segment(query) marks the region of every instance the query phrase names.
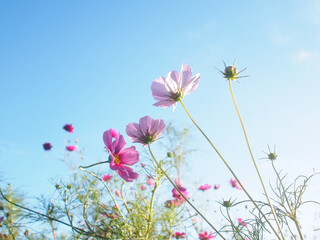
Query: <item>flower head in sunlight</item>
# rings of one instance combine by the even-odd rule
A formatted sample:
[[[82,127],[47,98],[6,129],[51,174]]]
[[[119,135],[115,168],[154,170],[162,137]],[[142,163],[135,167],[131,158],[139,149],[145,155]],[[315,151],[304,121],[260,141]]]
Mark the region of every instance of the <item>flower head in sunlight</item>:
[[[241,219],[243,218],[239,218],[237,219],[239,224],[243,226],[246,226],[246,223]]]
[[[262,159],[267,159],[273,161],[277,159],[278,155],[276,153],[276,146],[274,146],[274,150],[272,153],[268,144],[268,148],[269,152],[267,153],[268,152],[264,152],[267,156],[264,158]]]
[[[128,148],[124,148],[126,144],[124,140],[124,137],[113,129],[108,129],[110,130],[105,131],[103,135],[103,139],[107,150],[109,154],[109,158],[110,168],[113,170],[117,170],[119,175],[123,179],[128,182],[132,182],[134,179],[138,179],[139,174],[135,173],[132,168],[128,167],[128,165],[132,166],[139,161],[139,155],[134,146]]]
[[[214,189],[216,190],[220,188],[220,185],[218,184],[214,184]]]
[[[170,107],[171,105],[175,108],[177,102],[181,100],[184,96],[196,90],[199,84],[200,77],[199,73],[192,77],[192,68],[186,64],[182,64],[181,70],[180,71],[180,76],[177,71],[173,71],[168,73],[167,78],[161,77],[153,81],[151,86],[152,94],[154,98],[157,102],[152,105],[160,107]]]
[[[52,144],[48,142],[46,143],[44,143],[43,146],[44,150],[47,151],[51,150],[52,148]]]
[[[207,184],[203,185],[202,184],[199,188],[199,190],[203,191],[208,190],[212,187],[211,185]]]
[[[232,187],[237,189],[238,190],[242,190],[242,188],[238,181],[234,178],[231,178],[230,181],[230,183]]]
[[[70,133],[73,133],[74,128],[72,124],[65,124],[63,127],[64,130]]]
[[[214,238],[214,236],[212,232],[209,233],[205,231],[204,233],[199,233],[199,239],[202,240],[206,240]]]
[[[172,238],[173,237],[177,239],[183,239],[187,236],[186,235],[185,233],[175,232],[176,233],[172,234]]]
[[[76,151],[74,150],[77,148],[73,145],[68,145],[67,147],[66,145],[66,150],[70,152]]]
[[[157,140],[165,129],[165,125],[163,120],[161,119],[154,119],[149,116],[145,116],[145,117],[140,118],[139,123],[129,123],[126,127],[126,132],[129,137],[133,142],[134,143],[140,143],[144,145],[149,144]]]
[[[183,201],[184,200],[183,195],[186,198],[188,198],[188,193],[186,188],[184,188],[182,183],[177,179],[174,180],[176,185],[182,194],[182,195],[180,194],[176,188],[174,188],[172,189],[173,197],[176,199],[182,200]]]
[[[222,76],[228,80],[237,81],[237,79],[245,77],[249,77],[247,76],[237,76],[241,73],[247,69],[246,67],[239,72],[235,65],[236,61],[236,58],[233,64],[234,65],[226,66],[225,62],[223,62],[225,67],[224,71],[218,70],[224,75]]]
[[[101,179],[102,179],[103,182],[110,182],[111,181],[113,177],[109,174],[107,175],[103,175]]]
[[[150,187],[154,186],[155,182],[156,181],[152,178],[154,177],[148,176],[147,175],[148,178],[146,182]]]

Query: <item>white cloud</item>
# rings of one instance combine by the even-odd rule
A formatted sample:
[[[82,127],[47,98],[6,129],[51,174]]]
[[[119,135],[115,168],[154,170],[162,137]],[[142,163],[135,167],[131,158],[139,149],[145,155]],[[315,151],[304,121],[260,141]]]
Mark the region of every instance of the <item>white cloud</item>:
[[[303,49],[301,50],[299,51],[301,52],[296,53],[298,54],[293,55],[293,61],[296,62],[301,62],[314,56],[315,54],[312,52],[307,51]]]

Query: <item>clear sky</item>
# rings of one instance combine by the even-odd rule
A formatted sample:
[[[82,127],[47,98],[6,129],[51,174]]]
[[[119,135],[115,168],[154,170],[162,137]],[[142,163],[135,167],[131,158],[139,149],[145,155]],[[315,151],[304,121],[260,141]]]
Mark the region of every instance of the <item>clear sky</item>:
[[[79,139],[79,145],[86,148],[86,163],[100,161],[104,151],[101,133],[112,127],[124,134],[126,123],[138,121],[140,117],[147,115],[191,127],[191,123],[179,105],[175,111],[154,107],[150,87],[153,80],[173,70],[179,71],[182,63],[192,66],[194,73],[201,73],[200,87],[183,100],[203,130],[207,133],[249,188],[257,192],[262,192],[252,171],[252,165],[226,82],[216,68],[223,69],[222,59],[230,65],[236,56],[238,68],[248,67],[245,73],[251,77],[241,79],[241,84],[233,84],[234,90],[256,158],[262,158],[268,144],[273,147],[275,143],[280,153],[277,165],[292,177],[301,174],[311,174],[313,167],[320,172],[319,142],[320,137],[320,2],[315,0],[254,1],[80,1],[3,1],[0,5],[0,170],[5,178],[31,196],[36,196],[51,189],[50,178],[66,174],[64,164],[56,159],[64,156],[64,138]],[[227,182],[231,176],[198,132],[194,129],[195,146],[201,149],[190,161],[192,180],[200,182]],[[272,173],[268,162],[258,161],[267,183]],[[64,133],[62,126],[66,123],[71,123],[75,126],[74,135]],[[52,152],[44,153],[42,144],[47,141],[53,144]],[[310,196],[319,200],[319,187]]]

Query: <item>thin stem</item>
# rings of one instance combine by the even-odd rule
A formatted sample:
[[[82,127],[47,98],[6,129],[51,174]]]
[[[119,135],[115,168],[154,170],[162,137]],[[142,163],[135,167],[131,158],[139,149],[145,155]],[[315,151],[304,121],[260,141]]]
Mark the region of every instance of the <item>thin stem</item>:
[[[153,205],[155,193],[158,186],[158,184],[156,183],[152,192],[152,196],[151,197],[149,210],[148,223],[146,233],[146,239],[148,238],[153,218]]]
[[[107,189],[114,202],[116,207],[124,221],[125,225],[127,225],[128,227],[130,237],[131,236],[131,232],[130,225],[129,227],[127,222],[127,221],[122,212],[118,204],[118,203],[115,198],[111,191],[105,182],[100,178],[98,176],[91,172],[82,168],[83,167],[79,167],[80,170],[83,171],[87,172],[88,173],[93,176],[101,182],[102,182]],[[121,227],[120,229],[122,233],[124,233]],[[96,165],[98,164],[94,164],[92,165]],[[104,162],[99,162],[102,163]]]
[[[268,202],[275,220],[278,227],[281,235],[284,240],[285,238],[282,232],[281,227],[279,223],[278,218],[274,210],[269,197],[266,189],[264,183],[257,165],[251,149],[249,141],[240,113],[238,108],[236,102],[232,89],[231,80],[229,80],[229,86],[231,94],[233,101],[235,107],[241,124],[246,141],[250,154],[260,181],[262,186]]]
[[[222,237],[222,239],[226,240],[216,228],[209,222],[195,206],[184,196],[180,190],[167,174],[162,168],[154,156],[151,150],[150,144],[148,142],[148,145],[149,151],[153,159],[157,166],[163,173],[173,186],[179,193],[190,206],[202,217],[217,234],[221,237]]]
[[[190,114],[185,106],[181,100],[180,101],[180,102],[187,114],[191,120],[197,128],[202,134],[204,136],[211,146],[216,152],[220,158],[226,166],[233,176],[237,181],[245,193],[249,198],[254,205],[262,215],[273,231],[279,240],[281,240],[281,239],[277,232],[272,225],[268,219],[262,211],[258,206],[250,195],[239,180],[235,173],[234,172],[226,161],[215,146],[208,137],[202,130],[195,121]]]
[[[292,209],[287,196],[284,186],[282,182],[279,174],[274,165],[273,159],[272,161],[271,159],[271,163],[274,170],[277,176],[281,186],[283,190],[286,201],[291,213],[292,217],[292,219],[295,223],[297,229],[300,236],[300,239],[303,240],[304,240],[299,224],[297,219],[296,216],[295,212],[293,212],[293,209]]]
[[[89,233],[79,228],[73,226],[67,223],[57,219],[51,217],[36,211],[22,206],[13,202],[6,198],[1,189],[0,190],[0,194],[3,198],[4,199],[9,203],[24,210],[31,212],[46,218],[52,221],[58,222],[69,227],[70,227],[76,231],[80,233],[84,233],[84,234],[88,235]],[[103,238],[101,239],[105,239],[107,238],[98,235],[94,235],[94,236],[99,237]]]
[[[79,166],[80,170],[81,168],[84,169],[89,168],[94,166],[106,163],[109,163],[109,161],[100,161],[102,162],[98,162],[88,166]]]
[[[241,234],[239,231],[238,227],[235,226],[230,216],[229,209],[230,208],[226,208],[227,214],[233,230],[233,234],[235,239],[237,239],[236,236],[235,232],[239,233],[238,234],[241,238],[242,239],[244,240],[245,239]]]

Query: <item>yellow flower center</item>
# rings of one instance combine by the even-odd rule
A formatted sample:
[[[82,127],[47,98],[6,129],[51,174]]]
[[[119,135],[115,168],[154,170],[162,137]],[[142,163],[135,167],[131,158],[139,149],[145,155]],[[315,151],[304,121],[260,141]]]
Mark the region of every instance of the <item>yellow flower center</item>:
[[[114,154],[115,162],[118,166],[121,162],[121,161],[118,155],[116,154]]]

